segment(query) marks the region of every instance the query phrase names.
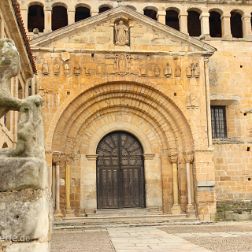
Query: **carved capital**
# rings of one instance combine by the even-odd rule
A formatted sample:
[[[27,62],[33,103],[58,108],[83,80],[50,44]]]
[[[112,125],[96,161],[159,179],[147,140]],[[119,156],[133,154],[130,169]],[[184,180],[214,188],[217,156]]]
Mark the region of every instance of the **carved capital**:
[[[59,164],[62,159],[63,153],[58,151],[54,151],[56,152],[53,152],[52,159],[53,163],[56,163],[58,166]]]
[[[171,163],[177,163],[178,161],[178,154],[177,153],[173,153],[169,155],[169,156]]]
[[[192,163],[194,159],[194,153],[192,152],[189,152],[185,153],[185,159],[186,163]]]

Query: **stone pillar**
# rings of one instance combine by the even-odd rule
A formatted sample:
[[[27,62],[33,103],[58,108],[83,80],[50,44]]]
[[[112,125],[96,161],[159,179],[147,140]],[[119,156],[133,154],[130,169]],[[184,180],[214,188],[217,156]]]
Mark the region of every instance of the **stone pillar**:
[[[161,24],[166,24],[166,11],[158,11],[158,22],[163,23]]]
[[[171,164],[172,162],[173,184],[173,205],[171,210],[172,214],[180,214],[181,212],[181,208],[179,204],[179,200],[178,183],[178,155],[176,154],[174,154],[170,156]]]
[[[169,160],[168,150],[164,150],[162,151],[160,159],[161,157],[162,183],[162,196],[163,212],[166,213],[170,213],[173,199],[172,188],[172,168],[170,163]]]
[[[242,17],[243,27],[243,37],[247,39],[252,39],[252,35],[251,22],[251,15],[245,15]]]
[[[208,13],[203,12],[200,16],[201,24],[201,36],[205,38],[211,37],[210,36],[209,20],[209,18],[210,14],[207,12]]]
[[[56,186],[55,191],[55,196],[56,200],[55,207],[55,211],[54,213],[55,217],[61,217],[63,216],[60,208],[60,165],[61,153],[57,152],[54,152],[53,155],[53,161],[55,164],[55,182]]]
[[[231,33],[230,18],[231,17],[230,13],[228,14],[226,14],[224,13],[221,18],[222,20],[222,37],[225,39],[231,39],[232,37]]]
[[[95,16],[99,14],[99,10],[95,8],[91,8],[91,16]]]
[[[70,200],[71,192],[71,168],[69,164],[66,164],[65,175],[66,181],[65,179],[66,187],[66,215],[69,216],[74,216],[74,212],[71,207],[71,198]]]
[[[194,196],[193,176],[192,167],[193,157],[193,153],[186,153],[185,159],[186,161],[186,166],[187,184],[187,195],[188,201],[187,208],[187,212],[190,216],[190,214],[195,214]]]
[[[44,32],[51,32],[52,30],[52,8],[50,7],[46,7],[45,10],[45,27]]]
[[[185,34],[188,34],[188,30],[187,21],[188,13],[186,12],[181,12],[179,15],[179,21],[180,27],[180,31]]]
[[[68,25],[74,24],[75,22],[75,10],[68,10]]]

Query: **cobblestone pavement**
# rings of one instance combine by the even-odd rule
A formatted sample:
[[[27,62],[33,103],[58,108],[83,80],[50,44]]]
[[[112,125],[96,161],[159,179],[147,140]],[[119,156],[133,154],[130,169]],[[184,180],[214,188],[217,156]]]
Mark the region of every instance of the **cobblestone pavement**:
[[[138,252],[142,251],[165,252],[205,252],[209,251],[220,252],[252,252],[252,222],[244,222],[236,223],[224,222],[224,223],[197,225],[177,225],[162,227],[131,227],[109,228],[101,230],[73,231],[56,231],[53,235],[52,252],[116,252]]]

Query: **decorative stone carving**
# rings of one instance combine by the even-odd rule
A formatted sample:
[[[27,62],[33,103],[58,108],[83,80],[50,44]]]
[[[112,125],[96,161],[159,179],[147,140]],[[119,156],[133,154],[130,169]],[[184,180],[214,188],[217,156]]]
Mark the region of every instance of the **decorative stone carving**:
[[[130,73],[130,63],[131,59],[130,55],[124,54],[119,54],[115,55],[115,69],[117,74],[121,75],[125,75],[129,73]]]
[[[64,73],[65,75],[69,75],[71,70],[70,69],[70,64],[68,62],[64,64]]]
[[[172,74],[172,69],[169,63],[167,63],[164,69],[164,75],[166,78],[170,78]]]
[[[20,119],[18,123],[17,140],[17,144],[14,150],[9,149],[0,151],[0,156],[13,157],[35,157],[43,159],[44,157],[44,139],[42,117],[41,112],[42,98],[39,96],[30,96],[23,101],[20,110]]]
[[[10,83],[10,79],[18,74],[20,67],[19,53],[15,47],[14,43],[10,40],[6,39],[2,40],[0,40],[0,118],[10,110],[18,111],[20,109],[22,102],[18,99],[11,96],[10,87],[9,88]]]
[[[42,74],[45,75],[49,75],[49,66],[47,61],[44,61],[42,65]]]
[[[56,59],[54,60],[53,69],[54,75],[58,76],[60,73],[60,63],[58,59]]]
[[[122,46],[129,45],[129,26],[125,24],[125,21],[121,19],[119,21],[115,22],[114,30],[115,32],[115,44],[119,46]]]
[[[73,71],[74,75],[78,76],[79,75],[81,74],[81,68],[79,64],[77,64],[79,63],[75,64]]]
[[[193,65],[192,64],[186,68],[186,74],[187,78],[192,78],[193,74],[193,68],[192,67]]]
[[[177,65],[175,68],[175,77],[181,77],[181,67]]]
[[[195,78],[199,78],[200,76],[200,70],[199,65],[200,64],[196,63],[194,64],[193,65],[193,75]]]
[[[187,97],[186,102],[187,108],[192,109],[194,109],[199,107],[198,97],[192,94],[189,94]]]

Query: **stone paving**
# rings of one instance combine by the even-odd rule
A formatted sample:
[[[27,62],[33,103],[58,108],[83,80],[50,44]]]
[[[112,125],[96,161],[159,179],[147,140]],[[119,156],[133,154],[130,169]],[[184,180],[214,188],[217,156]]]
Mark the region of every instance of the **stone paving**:
[[[162,227],[123,227],[102,229],[98,230],[78,231],[56,231],[53,236],[52,248],[52,252],[116,252],[139,252],[143,251],[162,252],[211,252],[252,252],[252,222],[232,223],[222,223],[203,225],[177,225]]]

